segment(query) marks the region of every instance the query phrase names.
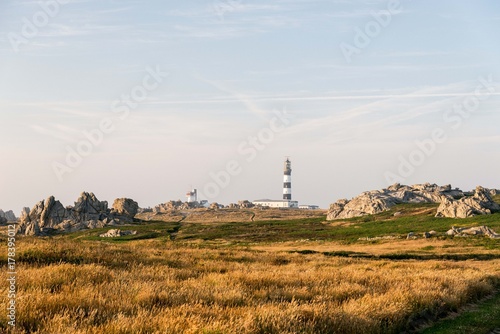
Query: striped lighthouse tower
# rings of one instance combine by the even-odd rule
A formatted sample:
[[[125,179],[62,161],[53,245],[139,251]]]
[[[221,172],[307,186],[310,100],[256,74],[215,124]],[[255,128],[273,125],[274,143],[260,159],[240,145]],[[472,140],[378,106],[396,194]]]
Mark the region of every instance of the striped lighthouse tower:
[[[288,157],[287,158],[284,164],[284,174],[283,195],[283,200],[290,201],[291,201],[292,197],[291,180],[291,173],[292,171],[291,166],[291,162]]]

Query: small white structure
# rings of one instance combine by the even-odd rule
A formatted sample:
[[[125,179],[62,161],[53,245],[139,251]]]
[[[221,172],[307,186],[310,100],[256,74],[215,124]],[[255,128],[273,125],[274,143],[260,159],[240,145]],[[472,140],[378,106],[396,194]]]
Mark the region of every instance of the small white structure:
[[[197,189],[193,189],[193,190],[187,193],[186,195],[187,201],[188,203],[192,203],[197,202]]]
[[[319,209],[319,206],[315,205],[301,205],[300,204],[299,209],[302,209],[315,210]]]
[[[284,200],[279,200],[261,199],[263,200],[258,200],[251,202],[256,206],[274,208],[299,208],[298,201]]]

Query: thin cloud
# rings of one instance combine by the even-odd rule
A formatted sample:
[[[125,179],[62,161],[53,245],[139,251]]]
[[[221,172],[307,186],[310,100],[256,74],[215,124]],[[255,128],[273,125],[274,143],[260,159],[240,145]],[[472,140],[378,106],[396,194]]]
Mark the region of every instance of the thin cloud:
[[[55,130],[48,127],[44,127],[39,125],[30,125],[29,127],[34,131],[39,134],[46,136],[48,136],[61,141],[68,143],[72,143],[76,142],[75,138],[64,133],[67,131],[61,131],[61,129]]]
[[[267,119],[268,111],[264,110],[257,105],[252,97],[238,92],[233,91],[233,90],[226,87],[222,84],[218,82],[206,79],[198,75],[195,76],[201,81],[205,82],[223,92],[227,93],[231,95],[233,99],[233,101],[237,101],[242,103],[247,109],[249,111],[258,117],[262,119]]]
[[[378,95],[379,100],[352,108],[342,113],[315,119],[307,121],[293,127],[291,131],[296,134],[301,133],[315,131],[326,128],[337,127],[344,129],[349,125],[357,127],[361,126],[374,132],[391,124],[402,123],[429,114],[445,110],[453,106],[453,102],[462,100],[459,97],[465,97],[473,95],[475,86],[469,83],[469,91],[465,92],[431,93],[431,88],[424,89],[425,92],[418,91],[409,94],[395,95]],[[369,123],[365,120],[360,120],[361,117],[366,116],[375,112],[380,112],[380,119],[374,122]],[[407,112],[402,113],[401,106],[398,102],[402,100],[407,100],[404,105],[417,107],[410,108]],[[430,101],[421,106],[419,100],[430,98],[445,98],[445,100],[435,101]],[[433,90],[442,90],[446,87],[434,87]],[[500,92],[497,92],[490,95],[499,96]],[[448,86],[457,86],[456,82]],[[365,99],[367,95],[360,98]],[[458,83],[459,86],[465,83]]]
[[[304,96],[300,97],[294,96],[280,96],[276,97],[270,96],[264,97],[248,95],[240,93],[233,93],[226,91],[234,96],[230,97],[225,97],[205,99],[175,100],[169,100],[145,102],[145,104],[157,104],[161,105],[178,104],[194,104],[229,103],[240,102],[244,100],[255,102],[285,102],[302,101],[306,102],[325,101],[343,101],[366,100],[391,99],[439,98],[467,97],[472,93],[426,93],[418,94],[414,93],[404,94],[384,94],[362,95],[338,95],[316,96]],[[491,93],[492,96],[499,96],[500,92]]]

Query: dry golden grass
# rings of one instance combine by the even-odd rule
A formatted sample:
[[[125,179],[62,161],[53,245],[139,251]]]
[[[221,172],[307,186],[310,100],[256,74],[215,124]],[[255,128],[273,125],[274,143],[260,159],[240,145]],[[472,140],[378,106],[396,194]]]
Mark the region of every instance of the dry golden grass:
[[[450,239],[446,240],[434,238],[426,239],[421,238],[416,240],[397,239],[395,240],[382,240],[375,243],[363,242],[348,244],[343,244],[328,242],[305,240],[299,241],[283,242],[278,244],[258,245],[252,246],[252,249],[263,251],[276,252],[285,252],[311,250],[317,252],[349,252],[364,253],[372,255],[394,254],[403,253],[447,255],[448,254],[459,255],[476,254],[490,254],[500,257],[500,247],[491,249],[487,249],[471,245],[457,243]]]
[[[73,241],[62,238],[46,239],[26,239],[19,240],[18,284],[17,316],[19,324],[13,333],[276,333],[397,333],[408,328],[411,321],[420,316],[456,310],[467,302],[492,293],[500,282],[500,260],[455,262],[439,261],[396,261],[338,258],[315,254],[304,255],[285,252],[276,249],[256,250],[182,244],[153,240],[119,244]],[[7,331],[7,320],[4,314],[0,314],[0,331]],[[6,270],[1,270],[0,280],[6,281]],[[6,309],[6,299],[1,298],[0,308]],[[3,284],[0,295],[6,295],[7,289]]]

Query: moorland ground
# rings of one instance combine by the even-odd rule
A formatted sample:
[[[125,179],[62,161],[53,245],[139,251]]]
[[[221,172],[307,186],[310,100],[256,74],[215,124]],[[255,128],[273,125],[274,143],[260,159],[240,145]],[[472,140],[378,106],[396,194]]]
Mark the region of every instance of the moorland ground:
[[[471,226],[486,225],[500,231],[500,214],[473,217],[461,220],[433,217],[437,206],[433,204],[404,204],[380,214],[332,222],[325,222],[324,212],[289,212],[248,210],[239,217],[233,212],[206,212],[191,216],[180,213],[174,218],[158,215],[122,228],[139,231],[136,235],[107,239],[98,236],[109,228],[41,238],[25,237],[17,239],[17,326],[13,331],[7,324],[6,312],[0,313],[0,332],[29,333],[393,333],[420,331],[427,333],[487,333],[498,326],[500,275],[500,241],[483,237],[453,238],[442,235],[428,239],[406,240],[406,233],[413,232],[420,234],[432,230],[443,233],[452,226]],[[4,235],[1,239],[2,281],[7,279],[6,261],[7,243]],[[0,309],[7,309],[7,298],[1,297]],[[435,324],[437,319],[451,314],[455,317]],[[7,297],[7,286],[2,284],[0,294]],[[471,308],[470,302],[479,305]],[[401,215],[393,217],[397,210]]]

